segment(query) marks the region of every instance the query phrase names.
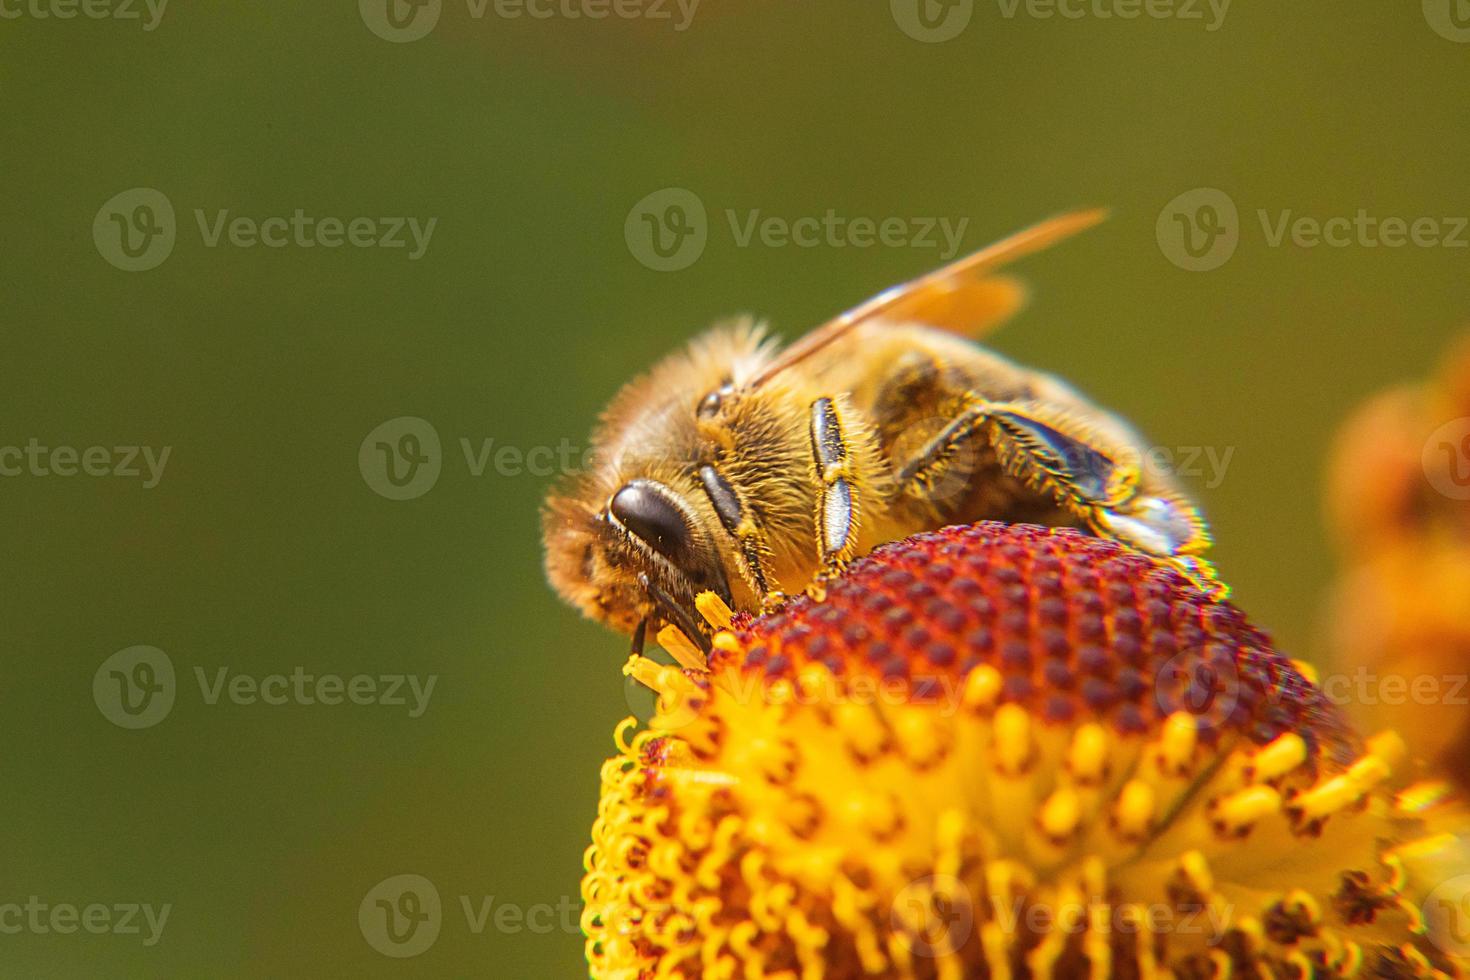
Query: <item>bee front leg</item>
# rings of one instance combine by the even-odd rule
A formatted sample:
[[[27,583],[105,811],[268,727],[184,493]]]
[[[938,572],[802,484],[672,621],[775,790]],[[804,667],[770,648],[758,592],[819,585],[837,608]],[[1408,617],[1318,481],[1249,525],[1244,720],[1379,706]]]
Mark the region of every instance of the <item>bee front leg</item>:
[[[698,476],[721,524],[734,540],[743,565],[744,577],[758,598],[763,613],[773,612],[785,603],[785,595],[770,588],[765,557],[768,551],[763,532],[733,486],[714,466],[706,464],[699,468]]]
[[[817,488],[816,524],[821,567],[815,581],[817,585],[839,574],[856,549],[861,500],[852,469],[852,458],[838,405],[831,397],[820,397],[810,407],[810,437]]]

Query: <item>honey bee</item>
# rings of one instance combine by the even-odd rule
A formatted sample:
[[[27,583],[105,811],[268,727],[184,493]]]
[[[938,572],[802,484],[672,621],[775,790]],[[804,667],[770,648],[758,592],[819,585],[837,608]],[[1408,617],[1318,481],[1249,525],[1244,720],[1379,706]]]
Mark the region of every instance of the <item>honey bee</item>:
[[[590,617],[631,635],[637,652],[650,625],[671,624],[707,651],[709,640],[694,613],[696,597],[711,591],[735,610],[769,611],[800,590],[816,591],[856,555],[920,531],[984,519],[1078,527],[1171,560],[1205,589],[1224,591],[1201,554],[1211,543],[1205,521],[1167,475],[1140,466],[1145,444],[1132,428],[1055,377],[1017,365],[973,341],[1021,306],[1025,290],[997,269],[1102,220],[1102,212],[1085,210],[1047,220],[904,286],[891,289],[826,323],[782,351],[761,326],[746,319],[717,327],[625,387],[605,412],[593,439],[593,466],[549,498],[543,519],[548,579],[563,597]]]

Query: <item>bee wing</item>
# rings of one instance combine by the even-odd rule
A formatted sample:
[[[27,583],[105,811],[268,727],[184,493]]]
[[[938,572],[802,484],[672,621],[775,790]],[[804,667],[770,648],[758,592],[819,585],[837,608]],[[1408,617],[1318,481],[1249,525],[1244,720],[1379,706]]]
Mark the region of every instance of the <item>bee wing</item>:
[[[880,317],[921,322],[975,338],[1014,313],[1025,301],[1025,289],[1011,277],[990,275],[999,268],[1097,224],[1107,216],[1103,208],[1072,212],[1047,219],[918,279],[891,288],[818,327],[784,351],[748,384],[752,388],[823,348],[861,324]]]
[[[997,275],[979,279],[955,278],[937,281],[925,288],[911,288],[883,313],[886,318],[896,321],[921,323],[975,339],[984,336],[1017,313],[1027,303],[1028,291],[1021,281],[1011,276]]]

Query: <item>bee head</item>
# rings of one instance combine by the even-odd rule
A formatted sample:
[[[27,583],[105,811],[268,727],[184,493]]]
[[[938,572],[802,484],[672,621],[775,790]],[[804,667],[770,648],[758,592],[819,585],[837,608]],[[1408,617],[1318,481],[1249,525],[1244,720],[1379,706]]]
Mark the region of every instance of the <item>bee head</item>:
[[[748,592],[732,550],[729,523],[735,498],[728,486],[716,480],[712,494],[707,454],[708,432],[723,403],[727,409],[736,381],[754,373],[770,356],[771,346],[757,325],[743,321],[714,330],[656,365],[649,373],[625,386],[605,412],[593,438],[592,467],[550,497],[543,518],[547,577],[562,597],[594,619],[631,634],[645,618],[672,622],[679,610],[692,611],[695,596],[708,589],[731,603],[731,585]]]
[[[651,478],[635,477],[624,482],[597,507],[578,495],[552,497],[545,514],[546,572],[551,583],[561,596],[588,616],[622,632],[631,633],[643,619],[660,614],[656,591],[686,610],[692,610],[694,598],[702,591],[714,591],[728,603],[732,598],[725,569],[703,514],[672,486]]]

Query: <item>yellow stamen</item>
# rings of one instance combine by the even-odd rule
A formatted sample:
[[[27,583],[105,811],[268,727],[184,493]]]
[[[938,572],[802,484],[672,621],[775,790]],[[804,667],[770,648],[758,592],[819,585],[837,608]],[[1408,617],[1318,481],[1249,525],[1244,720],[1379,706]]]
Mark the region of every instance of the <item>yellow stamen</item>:
[[[679,664],[687,669],[704,672],[708,670],[708,665],[703,653],[683,632],[670,623],[659,631],[657,638],[660,646],[670,654]]]
[[[719,595],[710,591],[706,591],[699,594],[695,600],[696,611],[713,627],[717,630],[728,630],[732,623],[732,611]]]
[[[1031,721],[1026,711],[1017,704],[1005,704],[997,710],[994,720],[996,767],[1003,773],[1013,776],[1020,775],[1029,760],[1032,750]]]
[[[1254,781],[1267,782],[1282,776],[1298,767],[1306,760],[1307,748],[1305,741],[1296,733],[1285,733],[1255,753],[1251,761]]]
[[[1155,804],[1155,796],[1153,788],[1145,782],[1136,779],[1130,781],[1123,787],[1114,810],[1115,819],[1118,832],[1126,840],[1137,840],[1145,835],[1154,816]]]

